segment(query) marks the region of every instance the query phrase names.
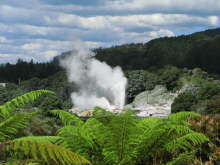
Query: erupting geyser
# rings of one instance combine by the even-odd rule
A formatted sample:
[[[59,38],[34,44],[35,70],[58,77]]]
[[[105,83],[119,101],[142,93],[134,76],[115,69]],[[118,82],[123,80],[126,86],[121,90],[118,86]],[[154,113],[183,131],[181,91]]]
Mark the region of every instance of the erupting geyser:
[[[106,62],[101,62],[94,58],[93,57],[94,54],[88,49],[82,48],[84,49],[78,49],[73,51],[72,55],[68,57],[61,61],[61,64],[67,71],[69,81],[77,85],[78,91],[71,94],[71,98],[74,106],[83,110],[88,109],[95,108],[93,107],[98,106],[109,109],[123,109],[125,102],[125,92],[126,88],[127,80],[122,71],[120,67],[113,68],[105,63]]]

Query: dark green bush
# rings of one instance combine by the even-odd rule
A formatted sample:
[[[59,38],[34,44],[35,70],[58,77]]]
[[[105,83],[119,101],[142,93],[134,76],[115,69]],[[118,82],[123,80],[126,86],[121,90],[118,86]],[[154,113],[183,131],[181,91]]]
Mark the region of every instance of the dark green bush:
[[[174,113],[182,111],[192,111],[191,107],[195,104],[197,103],[197,101],[195,97],[196,96],[194,96],[190,93],[182,93],[176,98],[175,99],[171,107],[172,114],[173,113]]]

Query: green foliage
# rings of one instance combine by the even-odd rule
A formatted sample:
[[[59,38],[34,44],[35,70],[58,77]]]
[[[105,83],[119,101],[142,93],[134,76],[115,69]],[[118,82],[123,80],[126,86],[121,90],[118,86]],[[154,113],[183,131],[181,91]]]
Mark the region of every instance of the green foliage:
[[[37,104],[39,108],[46,111],[53,109],[61,108],[62,106],[62,102],[60,98],[56,95],[52,94],[54,95],[48,95],[40,98],[35,104],[36,106]]]
[[[204,135],[200,133],[190,133],[186,135],[176,139],[170,142],[165,146],[168,151],[175,152],[180,151],[178,152],[185,151],[185,152],[191,150],[201,144],[209,141],[209,139]]]
[[[104,153],[103,153],[105,157],[106,162],[110,164],[128,164],[131,159],[133,155],[132,150],[134,149],[132,145],[132,144],[136,137],[138,129],[136,126],[137,122],[133,116],[134,114],[128,111],[123,114],[118,115],[114,117],[112,121],[108,124],[109,133],[111,133],[105,138],[108,138]]]
[[[198,102],[197,101],[197,100],[193,94],[189,93],[182,93],[177,96],[179,97],[176,97],[171,107],[172,113],[174,113],[182,111],[192,111],[191,107]]]
[[[41,78],[41,79],[49,76],[61,70],[61,69],[59,66],[59,65],[52,63],[33,63],[33,61],[28,62],[22,61],[24,60],[19,59],[16,64],[10,64],[8,63],[4,65],[4,64],[0,66],[0,81],[2,81],[18,83],[22,80],[27,80],[32,78],[35,77]],[[33,85],[32,88],[34,88]]]
[[[145,71],[141,70],[135,70],[137,71],[133,71],[127,72],[128,83],[127,92],[127,97],[129,101],[133,100],[136,95],[145,90],[146,79],[145,78]]]
[[[212,82],[203,80],[201,81],[200,79],[200,88],[196,96],[198,100],[205,100],[209,99],[214,96],[216,95],[220,95],[220,84],[216,82]]]
[[[161,84],[166,86],[168,90],[172,90],[179,87],[177,86],[179,85],[178,82],[179,79],[181,74],[181,70],[175,67],[171,66],[166,66],[168,67],[165,67],[159,71],[159,76],[158,76],[160,79]]]
[[[186,145],[187,148],[191,148],[186,152],[191,152],[197,149],[194,145],[198,143],[200,145],[207,141],[207,138],[203,135],[195,137],[189,135],[196,133],[192,129],[191,130],[187,121],[190,119],[198,116],[198,114],[190,112],[181,112],[179,113],[173,114],[167,117],[162,119],[156,118],[147,118],[140,121],[140,125],[142,130],[138,138],[136,151],[133,153],[136,153],[137,163],[138,164],[142,162],[147,162],[156,161],[162,163],[160,164],[165,164],[166,162],[171,161],[169,157],[173,157],[174,158],[180,156],[183,150],[179,151],[176,147],[173,152],[166,147],[174,141],[178,141],[179,138],[189,137],[189,138],[192,143],[186,143],[180,140],[180,145]],[[144,155],[141,153],[148,153]]]
[[[213,81],[208,80],[211,78],[207,77],[203,77],[204,75],[203,76],[199,74],[200,75],[193,75],[189,80],[185,82],[188,86],[185,92],[179,94],[175,99],[171,107],[171,110],[173,113],[183,111],[194,111],[202,114],[213,113],[218,113],[218,97],[220,94],[220,82],[211,80]]]
[[[191,129],[188,121],[201,115],[193,112],[182,112],[168,116],[167,118],[148,118],[142,119],[135,117],[134,113],[129,111],[119,114],[113,114],[97,107],[93,113],[94,117],[89,119],[81,124],[75,125],[67,125],[58,130],[58,136],[62,137],[65,142],[63,145],[71,150],[76,152],[90,160],[93,164],[108,165],[116,164],[119,165],[128,165],[150,164],[156,161],[156,162],[164,164],[169,162],[169,163],[179,160],[183,157],[182,152],[186,153],[197,153],[200,146],[210,140],[205,135],[196,132]],[[196,156],[192,158],[195,160]]]
[[[50,114],[46,113],[43,112],[45,111],[40,111],[37,115],[33,116],[33,117],[30,122],[29,127],[22,131],[18,134],[19,138],[21,136],[46,136],[55,135],[56,132],[59,127],[60,129],[60,123],[57,119],[50,115],[51,116],[45,116]]]
[[[168,119],[172,121],[177,122],[187,121],[192,118],[196,118],[202,116],[200,114],[193,112],[181,112],[173,114],[172,114],[168,116]]]
[[[41,96],[47,94],[53,94],[53,91],[43,90],[36,90],[38,91],[33,91],[25,94],[5,103],[5,104],[1,106],[1,114],[2,118],[0,121],[0,159],[2,159],[5,163],[7,158],[9,161],[5,164],[25,164],[29,163],[50,164],[60,164],[64,165],[75,164],[79,165],[80,164],[92,164],[88,160],[73,152],[68,149],[57,145],[65,145],[65,142],[62,137],[54,136],[31,136],[19,138],[13,140],[15,135],[22,129],[28,126],[30,120],[35,113],[17,113],[11,114],[15,109],[23,107],[26,104],[31,103],[36,100]],[[63,113],[56,110],[53,113],[61,117]],[[75,121],[77,121],[75,116],[68,116]],[[67,120],[69,122],[64,122],[69,124],[73,121]],[[69,115],[65,114],[65,117]],[[78,123],[80,120],[78,118]]]
[[[0,120],[0,142],[2,142],[6,140],[10,139],[15,135],[21,130],[27,127],[29,123],[30,120],[35,113],[21,113],[13,115],[12,116],[6,119],[2,120]]]
[[[8,94],[6,88],[1,86],[0,87],[0,105],[7,101]]]
[[[62,142],[62,138],[58,136],[27,136],[25,137],[17,138],[12,141],[24,141],[39,142],[47,142],[55,144],[58,144],[61,140]]]
[[[79,155],[74,153],[67,149],[57,145],[45,142],[37,142],[22,140],[17,140],[19,141],[7,142],[3,143],[2,146],[4,152],[10,152],[14,158],[23,158],[23,159],[27,158],[32,159],[42,164],[67,165],[72,165],[87,164],[87,165],[91,164],[90,162]]]
[[[13,111],[19,108],[21,108],[25,105],[29,103],[29,104],[34,102],[35,101],[40,97],[43,95],[48,94],[54,94],[54,92],[47,90],[39,90],[35,91],[32,91],[25,94],[17,97],[11,100],[0,106],[0,116],[3,118],[7,118],[10,114]]]
[[[68,112],[61,110],[52,110],[51,113],[56,116],[58,116],[65,125],[73,125],[71,124],[76,125],[82,125],[83,122],[76,116]]]
[[[218,59],[219,57],[220,50],[218,46],[220,42],[220,37],[218,36],[216,37],[214,37],[208,40],[202,40],[198,42],[196,42],[191,46],[193,47],[189,52],[187,61],[189,66],[191,66],[191,68],[196,67],[202,68],[204,70],[209,71],[207,72],[218,73],[219,75],[220,71],[219,67],[220,64]]]

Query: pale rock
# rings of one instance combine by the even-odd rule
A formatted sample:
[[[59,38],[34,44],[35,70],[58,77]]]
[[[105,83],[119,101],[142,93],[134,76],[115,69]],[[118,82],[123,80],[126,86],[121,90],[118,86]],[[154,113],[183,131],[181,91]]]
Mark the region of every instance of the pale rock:
[[[171,105],[173,102],[176,96],[178,96],[178,92],[176,93],[172,93],[168,91],[167,90],[164,86],[159,85],[154,88],[154,89],[149,91],[145,91],[136,96],[134,100],[131,104],[126,105],[125,108],[126,109],[136,110],[137,111],[137,115],[142,117],[153,116],[157,116],[161,117],[169,115],[171,112]]]

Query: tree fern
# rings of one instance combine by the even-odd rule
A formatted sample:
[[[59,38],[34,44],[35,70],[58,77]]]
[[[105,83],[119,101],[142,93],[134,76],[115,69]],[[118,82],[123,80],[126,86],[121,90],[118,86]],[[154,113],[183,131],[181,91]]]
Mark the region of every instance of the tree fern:
[[[25,159],[26,158],[30,159],[30,158],[42,164],[66,165],[74,165],[87,164],[87,165],[91,164],[90,162],[81,156],[67,149],[57,145],[45,142],[37,142],[21,140],[17,140],[19,141],[7,142],[2,144],[3,151],[13,153],[14,158],[21,158]]]
[[[110,123],[111,121],[115,116],[115,114],[104,109],[100,107],[95,107],[93,113],[93,117],[105,125]]]
[[[87,143],[80,134],[80,127],[74,126],[66,126],[62,127],[62,128],[58,130],[58,136],[59,136],[65,139],[65,147],[75,151],[80,154],[82,149],[84,152],[84,149],[83,149],[85,145],[89,145]]]
[[[19,132],[22,128],[23,129],[28,126],[29,121],[35,113],[18,113],[0,122],[0,142],[1,142],[8,139],[12,138],[12,135],[14,135]]]
[[[39,142],[48,142],[53,144],[64,145],[62,146],[66,145],[63,143],[65,143],[63,138],[59,136],[27,136],[25,137],[17,138],[12,141],[24,141]]]
[[[150,159],[157,159],[161,161],[165,161],[162,155],[172,155],[173,152],[178,155],[181,154],[180,150],[182,151],[191,152],[195,150],[199,146],[204,143],[208,141],[208,138],[203,135],[204,134],[199,134],[190,129],[190,124],[186,121],[191,118],[199,116],[198,114],[189,112],[181,112],[179,113],[170,115],[166,118],[149,118],[141,120],[138,124],[138,127],[141,128],[142,132],[137,138],[137,142],[136,146],[138,146],[134,149],[134,153],[136,153],[135,159],[142,161],[146,161]],[[142,153],[147,153],[143,157]],[[184,148],[184,145],[186,145],[187,148]]]
[[[138,129],[136,126],[137,122],[134,117],[132,112],[128,111],[128,112],[117,115],[112,119],[108,126],[110,130],[110,134],[108,135],[107,136],[108,140],[106,143],[104,153],[106,162],[112,164],[127,164],[130,159],[132,152],[131,152],[133,148],[132,145],[132,140],[136,137]]]
[[[172,114],[167,117],[169,121],[180,123],[183,122],[181,123],[187,122],[189,119],[199,117],[201,116],[197,113],[193,112],[177,112],[179,113]]]
[[[209,139],[204,135],[200,133],[190,133],[186,135],[173,140],[173,141],[170,142],[165,146],[167,150],[172,152],[180,151],[184,150],[182,151],[189,151],[193,149],[195,147],[201,144],[209,141]]]
[[[104,142],[105,143],[104,138],[107,133],[107,131],[104,125],[95,119],[93,118],[94,119],[89,119],[82,125],[69,126],[65,126],[62,128],[58,130],[58,136],[64,138],[65,144],[65,146],[75,152],[76,152],[92,161],[93,163],[98,164],[102,161],[103,161],[102,150]]]
[[[9,117],[10,113],[14,110],[18,108],[20,108],[24,106],[25,104],[34,102],[36,100],[41,96],[47,94],[54,94],[54,92],[47,90],[35,90],[37,91],[32,91],[25,94],[17,97],[11,100],[0,106],[0,116],[1,118],[5,118]]]
[[[58,116],[65,125],[82,125],[83,123],[83,121],[79,118],[75,116],[76,115],[70,113],[63,110],[52,110],[51,113],[56,116]]]

